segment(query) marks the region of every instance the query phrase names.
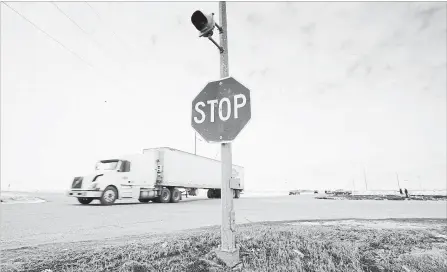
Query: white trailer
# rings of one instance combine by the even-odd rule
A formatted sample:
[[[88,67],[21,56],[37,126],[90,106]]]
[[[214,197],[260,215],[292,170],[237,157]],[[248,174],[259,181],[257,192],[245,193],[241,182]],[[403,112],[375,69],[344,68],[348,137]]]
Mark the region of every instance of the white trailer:
[[[123,156],[115,159],[102,160],[98,162],[94,173],[90,175],[75,177],[67,194],[72,197],[76,197],[81,204],[88,204],[97,198],[104,205],[113,204],[116,200],[135,199],[145,203],[150,201],[164,203],[175,203],[182,199],[182,194],[193,196],[197,195],[197,189],[206,189],[208,198],[220,198],[221,182],[221,162],[219,161],[166,147],[145,149],[142,153]],[[230,182],[234,197],[238,199],[244,188],[244,168],[233,164],[233,174]]]

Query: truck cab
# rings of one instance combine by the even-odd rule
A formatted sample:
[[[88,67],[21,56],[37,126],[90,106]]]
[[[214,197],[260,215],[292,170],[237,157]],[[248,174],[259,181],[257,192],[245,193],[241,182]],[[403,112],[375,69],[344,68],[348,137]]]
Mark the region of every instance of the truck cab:
[[[84,176],[75,177],[71,184],[71,188],[68,193],[69,196],[77,197],[78,201],[82,204],[88,204],[98,198],[102,204],[112,204],[116,199],[120,199],[132,194],[132,182],[130,169],[131,161],[120,159],[109,159],[107,160],[102,160],[97,162],[95,166],[95,171],[91,174]]]

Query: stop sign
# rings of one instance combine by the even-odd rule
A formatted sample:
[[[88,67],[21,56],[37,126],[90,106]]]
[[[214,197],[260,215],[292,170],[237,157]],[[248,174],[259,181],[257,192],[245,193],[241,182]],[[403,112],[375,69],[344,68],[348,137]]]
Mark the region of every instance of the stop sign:
[[[209,82],[205,87],[192,102],[192,120],[191,118],[192,127],[208,142],[220,143],[233,141],[251,118],[251,109],[250,90],[248,89],[232,77],[228,77],[220,80]]]

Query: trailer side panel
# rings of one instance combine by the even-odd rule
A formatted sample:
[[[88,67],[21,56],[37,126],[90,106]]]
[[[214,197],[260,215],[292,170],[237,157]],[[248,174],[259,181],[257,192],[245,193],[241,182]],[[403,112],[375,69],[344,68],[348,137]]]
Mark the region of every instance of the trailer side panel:
[[[163,180],[162,184],[166,186],[185,187],[189,188],[210,189],[221,189],[221,162],[215,160],[176,150],[167,148],[160,148],[160,161],[163,166]],[[244,182],[243,178],[244,174],[243,167],[233,165],[233,178],[240,179],[240,187],[237,189],[243,189]]]

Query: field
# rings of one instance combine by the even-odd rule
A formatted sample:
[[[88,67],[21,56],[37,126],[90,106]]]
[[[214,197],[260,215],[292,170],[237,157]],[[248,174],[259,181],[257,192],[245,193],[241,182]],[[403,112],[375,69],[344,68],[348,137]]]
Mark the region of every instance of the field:
[[[216,227],[174,233],[167,235],[136,236],[98,242],[63,243],[34,247],[28,247],[3,251],[1,271],[34,271],[38,272],[75,271],[197,271],[336,271],[411,271],[438,272],[447,271],[447,221],[443,219],[388,219],[384,220],[340,220],[261,223],[238,225],[237,232],[237,243],[240,248],[241,263],[232,269],[227,267],[217,259],[213,251],[220,244],[220,229]]]

